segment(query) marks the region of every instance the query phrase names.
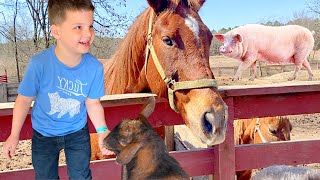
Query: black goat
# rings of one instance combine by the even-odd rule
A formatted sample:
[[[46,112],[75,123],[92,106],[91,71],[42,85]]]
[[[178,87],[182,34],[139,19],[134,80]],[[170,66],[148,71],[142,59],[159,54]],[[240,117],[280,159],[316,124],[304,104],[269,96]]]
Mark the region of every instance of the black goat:
[[[150,124],[147,119],[154,109],[155,105],[155,100],[154,97],[149,98],[142,111],[137,119],[126,119],[121,121],[104,140],[105,147],[115,152],[117,156],[116,161],[118,164],[123,165],[127,172],[123,171],[122,179],[139,180],[151,179],[154,180],[180,180],[189,179],[189,177],[174,158],[170,156],[163,141]]]

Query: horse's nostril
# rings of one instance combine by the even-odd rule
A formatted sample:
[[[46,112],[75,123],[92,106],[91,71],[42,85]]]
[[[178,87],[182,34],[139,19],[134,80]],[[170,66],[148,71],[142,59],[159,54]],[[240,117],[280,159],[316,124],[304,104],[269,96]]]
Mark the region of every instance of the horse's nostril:
[[[215,127],[212,123],[214,119],[214,117],[212,113],[208,113],[208,112],[204,114],[203,119],[203,129],[205,133],[210,134],[214,133],[215,131]]]

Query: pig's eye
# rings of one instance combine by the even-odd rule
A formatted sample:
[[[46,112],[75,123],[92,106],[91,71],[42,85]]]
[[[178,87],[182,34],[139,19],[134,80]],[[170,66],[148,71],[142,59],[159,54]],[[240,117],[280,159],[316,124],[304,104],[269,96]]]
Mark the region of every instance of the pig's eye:
[[[165,44],[169,46],[173,46],[174,42],[175,41],[170,38],[171,37],[166,36],[162,38],[162,40]]]

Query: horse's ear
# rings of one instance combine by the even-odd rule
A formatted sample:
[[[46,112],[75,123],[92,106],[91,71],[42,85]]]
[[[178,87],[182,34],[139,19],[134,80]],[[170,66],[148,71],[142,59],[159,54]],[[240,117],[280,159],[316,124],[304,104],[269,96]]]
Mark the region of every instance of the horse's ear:
[[[205,2],[205,0],[189,0],[189,4],[192,9],[197,12],[198,12]]]
[[[157,14],[161,13],[163,11],[168,7],[169,7],[170,2],[168,1],[170,0],[148,0],[148,3],[151,8],[153,8],[153,9],[156,13]]]

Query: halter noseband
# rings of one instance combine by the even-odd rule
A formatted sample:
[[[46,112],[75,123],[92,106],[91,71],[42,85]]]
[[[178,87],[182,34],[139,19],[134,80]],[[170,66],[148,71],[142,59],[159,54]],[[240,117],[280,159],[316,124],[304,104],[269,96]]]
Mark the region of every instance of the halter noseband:
[[[172,77],[173,76],[166,76],[164,70],[161,65],[154,49],[152,42],[152,29],[153,13],[152,11],[150,17],[149,22],[148,33],[146,51],[145,62],[144,67],[145,65],[145,74],[147,77],[147,63],[149,56],[150,52],[153,59],[155,65],[161,77],[167,86],[168,90],[168,98],[170,106],[175,112],[179,113],[178,110],[175,105],[174,100],[174,92],[180,90],[192,89],[203,88],[209,88],[213,87],[217,88],[218,87],[215,79],[201,79],[197,80],[189,81],[176,82]]]

